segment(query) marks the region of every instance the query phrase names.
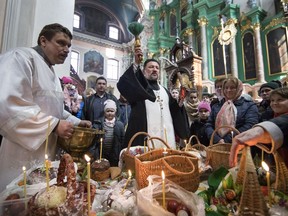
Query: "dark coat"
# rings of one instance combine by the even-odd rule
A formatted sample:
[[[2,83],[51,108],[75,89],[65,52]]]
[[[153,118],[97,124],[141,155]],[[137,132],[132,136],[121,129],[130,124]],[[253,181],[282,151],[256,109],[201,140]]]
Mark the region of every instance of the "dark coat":
[[[249,129],[253,127],[254,125],[258,123],[259,119],[258,109],[256,104],[253,101],[245,99],[246,98],[242,97],[241,98],[233,102],[237,110],[237,116],[236,123],[235,127],[240,133]],[[215,123],[216,117],[218,113],[223,105],[225,101],[226,100],[223,100],[219,103],[217,103],[212,106],[212,109],[206,125],[206,133],[209,140],[215,128]],[[229,133],[225,135],[224,139],[225,143],[232,143],[231,133]],[[218,143],[221,138],[222,140],[222,138],[216,133],[214,137],[214,142],[212,143]]]
[[[149,100],[155,103],[156,97],[150,85],[139,68],[135,73],[133,69],[133,65],[131,65],[120,78],[117,84],[118,89],[121,94],[125,97],[131,106],[131,111],[127,129],[125,135],[123,148],[127,147],[128,143],[134,134],[138,132],[147,132],[147,118],[146,113],[145,100]],[[186,113],[184,106],[180,107],[179,106],[176,100],[172,98],[171,94],[166,90],[169,97],[169,106],[173,122],[175,132],[180,138],[187,139],[189,136],[189,128],[188,121]],[[131,146],[143,145],[145,136],[138,136],[134,141]]]
[[[119,155],[122,149],[122,145],[124,137],[125,132],[124,131],[124,126],[122,122],[118,120],[115,121],[113,136],[112,152],[106,153],[108,152],[105,153],[106,157],[109,161],[111,166],[118,166],[119,159]],[[90,150],[92,152],[95,159],[98,159],[100,154],[100,136],[97,136],[95,140],[95,144],[94,145]],[[104,117],[103,119],[101,119],[100,123],[96,124],[93,125],[93,128],[101,130],[103,130],[104,121]],[[105,134],[104,137],[103,142],[105,142]]]
[[[94,104],[95,101],[97,96],[95,92],[95,94],[90,96],[86,98],[85,98],[83,107],[82,112],[81,120],[88,120],[92,122],[92,124],[96,122],[97,121],[101,121],[101,118],[104,118],[104,105],[101,106],[103,107],[100,107],[102,114],[100,119],[95,119],[94,114],[95,105]],[[116,114],[118,117],[119,113],[119,105],[118,100],[115,96],[111,94],[106,92],[104,96],[102,97],[105,97],[105,100],[111,99],[111,100],[115,101],[117,108],[117,112]]]
[[[208,146],[209,144],[209,140],[206,134],[205,129],[205,125],[207,121],[202,121],[199,119],[198,119],[191,123],[190,130],[190,136],[192,135],[196,135],[198,138],[201,144]],[[192,144],[197,144],[195,143],[194,143]]]

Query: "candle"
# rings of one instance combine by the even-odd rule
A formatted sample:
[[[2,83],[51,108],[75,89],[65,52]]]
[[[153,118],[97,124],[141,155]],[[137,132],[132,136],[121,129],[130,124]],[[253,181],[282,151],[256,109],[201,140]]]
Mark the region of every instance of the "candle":
[[[100,141],[100,162],[102,159],[102,154],[103,142],[103,138],[101,138]]]
[[[47,154],[48,148],[48,139],[50,131],[50,118],[48,121],[48,126],[46,134],[46,138],[45,151],[45,156]]]
[[[262,166],[266,171],[267,186],[268,196],[269,202],[269,206],[271,206],[271,202],[270,189],[270,176],[269,167],[263,160],[262,162]]]
[[[147,141],[147,137],[145,137],[144,140],[144,153],[146,153],[146,149]]]
[[[234,131],[231,131],[231,136],[233,140],[234,135]]]
[[[129,176],[123,189],[122,190],[121,194],[123,194],[125,190],[131,179],[132,175],[131,170],[128,170],[128,174]]]
[[[49,155],[45,154],[45,164],[46,178],[46,188],[48,192],[49,190],[49,180],[50,182],[49,175],[49,163],[48,156]]]
[[[24,198],[28,197],[27,196],[27,189],[26,185],[27,179],[26,172],[26,168],[24,165],[22,169],[23,169],[23,184]]]
[[[261,164],[264,160],[264,151],[262,149],[261,156]]]
[[[185,139],[184,141],[185,147],[185,151],[187,151],[188,147],[187,141]]]
[[[166,200],[165,195],[166,197],[165,190],[165,174],[163,170],[162,171],[162,195],[163,203],[162,204],[164,209],[166,209],[166,203],[165,198]]]
[[[86,162],[87,160],[87,194],[88,210],[88,216],[90,213],[91,200],[90,191],[90,180],[91,176],[90,178],[91,173],[90,168],[90,157],[86,154],[84,155]]]
[[[165,146],[163,149],[163,155],[164,157],[168,154],[167,149]]]
[[[167,131],[165,125],[164,127],[164,131],[165,139],[166,143],[168,143],[167,135]]]

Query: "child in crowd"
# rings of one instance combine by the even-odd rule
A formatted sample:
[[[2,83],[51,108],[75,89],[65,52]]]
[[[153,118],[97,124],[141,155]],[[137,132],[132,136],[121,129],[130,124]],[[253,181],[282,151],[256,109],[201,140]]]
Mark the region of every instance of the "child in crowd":
[[[205,125],[207,121],[211,111],[210,105],[209,103],[205,101],[201,101],[198,106],[199,118],[193,122],[192,123],[190,127],[190,135],[196,135],[198,138],[201,144],[208,146],[209,144],[209,140],[205,132]]]
[[[105,133],[104,138],[102,144],[102,158],[103,158],[107,159],[110,163],[111,166],[118,166],[119,158],[119,156],[121,149],[124,136],[124,126],[122,122],[116,119],[115,115],[116,117],[117,108],[116,104],[113,100],[109,99],[104,102],[104,119],[101,120],[100,128],[98,128],[105,131]],[[96,148],[94,152],[93,153],[95,159],[99,158],[100,143],[100,139],[98,139],[96,144]]]

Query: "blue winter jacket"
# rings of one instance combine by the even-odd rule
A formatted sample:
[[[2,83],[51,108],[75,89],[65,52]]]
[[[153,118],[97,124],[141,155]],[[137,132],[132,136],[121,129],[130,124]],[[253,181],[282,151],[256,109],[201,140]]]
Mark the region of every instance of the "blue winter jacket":
[[[236,126],[235,127],[240,133],[247,130],[251,128],[256,124],[258,123],[259,119],[258,109],[256,104],[253,101],[245,99],[244,97],[240,97],[238,100],[234,101],[234,105],[236,106],[237,112]],[[224,99],[221,101],[213,105],[212,108],[210,115],[207,122],[205,126],[205,131],[207,135],[208,138],[211,139],[211,136],[215,128],[215,123],[216,117],[218,113],[223,105],[225,101]],[[223,138],[226,144],[227,143],[232,143],[231,133],[227,133]],[[220,139],[223,139],[216,133],[215,133],[213,141],[213,143],[218,143]],[[235,132],[234,135],[236,135]]]

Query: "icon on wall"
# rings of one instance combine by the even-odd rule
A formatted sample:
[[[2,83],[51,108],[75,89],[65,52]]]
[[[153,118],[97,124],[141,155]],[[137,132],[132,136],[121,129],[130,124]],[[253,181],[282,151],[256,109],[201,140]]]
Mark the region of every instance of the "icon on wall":
[[[84,54],[84,72],[93,72],[97,73],[101,75],[103,75],[104,59],[102,55],[99,52],[95,51],[90,51]]]

